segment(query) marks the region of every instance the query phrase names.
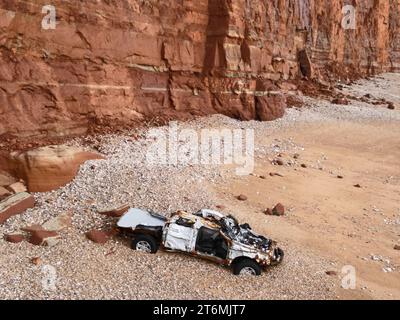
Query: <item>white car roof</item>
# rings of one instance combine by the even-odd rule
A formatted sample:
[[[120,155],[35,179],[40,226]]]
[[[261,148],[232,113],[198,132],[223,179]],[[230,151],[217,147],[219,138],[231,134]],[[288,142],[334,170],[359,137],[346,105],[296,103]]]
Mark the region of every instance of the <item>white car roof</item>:
[[[127,213],[120,218],[117,224],[119,227],[128,228],[135,228],[139,225],[151,226],[155,227],[159,226],[163,227],[165,224],[165,220],[161,217],[156,216],[147,211],[135,208],[131,208]]]

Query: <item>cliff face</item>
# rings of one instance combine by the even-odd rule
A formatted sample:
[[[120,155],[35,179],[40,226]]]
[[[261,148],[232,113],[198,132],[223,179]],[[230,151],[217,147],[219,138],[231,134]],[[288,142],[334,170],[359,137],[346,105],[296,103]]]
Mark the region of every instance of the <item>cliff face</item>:
[[[343,77],[386,71],[400,71],[400,0],[195,0],[95,0],[75,1],[53,0],[57,15],[57,26],[55,30],[42,30],[42,7],[49,3],[39,0],[0,0],[0,135],[10,134],[46,136],[84,133],[91,124],[103,126],[132,123],[157,118],[165,119],[181,118],[218,112],[241,119],[271,120],[283,114],[285,105],[284,93],[296,90],[295,86],[282,83],[305,75],[318,78]],[[341,25],[343,17],[342,8],[344,4],[353,4],[356,9],[356,30],[345,30]]]

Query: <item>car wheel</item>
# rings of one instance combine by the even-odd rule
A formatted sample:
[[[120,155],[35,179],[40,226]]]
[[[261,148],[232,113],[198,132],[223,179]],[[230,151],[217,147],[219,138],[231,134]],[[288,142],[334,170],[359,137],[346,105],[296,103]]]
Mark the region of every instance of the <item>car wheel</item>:
[[[261,275],[262,270],[258,263],[256,261],[249,259],[244,259],[236,262],[233,266],[233,274],[236,275],[248,275],[257,276]]]
[[[158,245],[156,241],[152,236],[146,235],[137,235],[133,240],[131,246],[132,249],[138,251],[148,253],[156,253],[158,249]]]

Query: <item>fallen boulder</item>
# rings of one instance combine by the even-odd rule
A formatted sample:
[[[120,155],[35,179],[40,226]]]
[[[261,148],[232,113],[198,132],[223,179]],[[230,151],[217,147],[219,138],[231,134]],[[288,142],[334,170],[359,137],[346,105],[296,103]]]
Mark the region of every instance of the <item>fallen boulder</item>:
[[[286,107],[286,97],[282,94],[270,94],[267,96],[260,96],[256,97],[256,111],[257,119],[261,121],[271,121],[275,120],[284,116]]]
[[[61,238],[57,231],[61,231],[69,226],[71,222],[72,214],[70,213],[65,213],[58,216],[49,220],[42,225],[34,224],[20,229],[30,234],[29,241],[32,244],[39,246],[48,246],[50,247],[55,245],[59,242]]]
[[[272,210],[273,215],[278,216],[283,216],[285,213],[285,207],[280,203],[278,203]]]
[[[0,224],[4,223],[6,220],[15,215],[21,214],[26,210],[35,206],[35,201],[32,195],[26,192],[22,192],[11,196],[3,200],[0,204]]]
[[[55,245],[59,242],[60,238],[59,234],[58,233],[54,231],[40,230],[36,230],[32,232],[31,231],[31,235],[29,241],[32,244],[40,246],[48,246],[50,247]]]
[[[98,211],[99,214],[104,215],[110,217],[114,217],[118,218],[123,216],[130,208],[130,206],[128,205],[123,205],[123,206],[116,208],[112,209],[108,209],[100,211]]]
[[[115,236],[119,234],[120,232],[119,228],[115,227],[107,231],[103,231],[94,229],[86,233],[86,237],[90,240],[98,244],[104,244],[110,239]]]
[[[24,236],[20,234],[9,234],[11,235],[6,235],[4,236],[4,240],[11,243],[19,243],[23,241],[24,240]]]
[[[400,245],[395,245],[394,248],[394,250],[400,250]]]
[[[101,155],[97,153],[87,151],[80,148],[61,145],[56,146],[49,146],[23,152],[12,152],[9,157],[12,169],[16,176],[27,182],[27,187],[30,192],[45,192],[53,190],[63,186],[73,180],[79,169],[80,165],[88,160],[103,159]]]
[[[237,199],[240,201],[244,201],[248,200],[248,197],[246,195],[240,194],[242,195],[237,196]]]
[[[110,239],[110,235],[108,232],[97,230],[92,230],[88,232],[87,231],[86,236],[87,238],[95,243],[100,244],[104,244]]]

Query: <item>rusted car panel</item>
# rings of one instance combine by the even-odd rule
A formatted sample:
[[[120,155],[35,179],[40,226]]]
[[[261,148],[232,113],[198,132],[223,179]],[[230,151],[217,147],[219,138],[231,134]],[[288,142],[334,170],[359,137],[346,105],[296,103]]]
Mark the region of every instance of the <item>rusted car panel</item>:
[[[136,234],[154,234],[154,238],[161,243],[158,244],[167,251],[174,251],[183,252],[229,266],[242,259],[249,259],[256,262],[262,268],[280,263],[283,257],[283,251],[279,248],[275,242],[253,232],[248,224],[240,225],[232,215],[226,216],[216,211],[204,209],[192,214],[183,211],[179,211],[168,219],[154,213],[137,209],[130,209],[127,214],[122,217],[118,223],[119,227],[131,229]]]
[[[155,213],[138,209],[130,209],[117,223],[118,227],[123,228],[128,228],[135,229],[139,225],[153,227],[158,227],[156,226],[164,227],[167,219],[164,217]]]

